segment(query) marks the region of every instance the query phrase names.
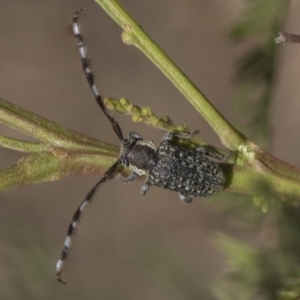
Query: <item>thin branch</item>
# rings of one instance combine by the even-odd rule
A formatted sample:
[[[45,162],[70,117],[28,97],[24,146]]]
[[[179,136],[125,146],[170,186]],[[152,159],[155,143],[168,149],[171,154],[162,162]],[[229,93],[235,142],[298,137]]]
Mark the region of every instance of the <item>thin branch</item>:
[[[0,98],[0,122],[10,127],[26,134],[38,140],[54,147],[63,147],[70,150],[98,151],[100,147],[108,148],[109,153],[109,144],[96,140],[71,130],[67,129],[56,123],[33,113]]]
[[[26,153],[35,153],[43,151],[47,149],[47,147],[45,144],[37,143],[30,142],[21,140],[15,139],[1,135],[0,136],[0,145],[3,147]]]
[[[111,110],[115,110],[120,113],[132,116],[132,121],[137,123],[138,122],[142,122],[155,128],[165,130],[169,132],[181,132],[188,133],[190,132],[186,125],[182,125],[176,126],[168,116],[165,116],[159,119],[154,113],[150,107],[146,107],[140,108],[139,106],[131,104],[127,99],[123,98],[118,99],[112,98],[105,98],[104,101],[106,107]]]
[[[299,203],[300,199],[300,180],[290,178],[273,171],[261,162],[257,160],[254,160],[251,165],[246,165],[242,167],[234,166],[231,171],[229,170],[230,166],[225,166],[225,171],[228,177],[228,191],[245,194],[260,195],[268,194],[266,198],[270,199],[273,197],[277,197],[283,201],[287,201],[291,204],[295,202]]]
[[[150,107],[144,107],[140,108],[139,106],[132,104],[125,98],[116,99],[112,98],[105,98],[104,101],[106,107],[111,110],[114,110],[122,114],[131,115],[133,122],[142,122],[147,125],[158,129],[165,130],[169,132],[179,132],[190,133],[190,132],[186,125],[182,125],[176,126],[168,116],[165,116],[159,119],[154,113]],[[231,162],[235,161],[233,155],[226,150],[208,145],[205,141],[201,140],[196,133],[191,139],[187,140],[188,139],[179,140],[178,144],[184,145],[192,149],[203,146],[208,147],[215,152],[224,156],[231,157]]]
[[[216,132],[225,146],[231,150],[237,150],[240,145],[245,143],[245,137],[232,126],[210,102],[206,97],[187,77],[179,68],[155,42],[150,37],[143,29],[122,6],[119,1],[113,0],[96,0],[97,3],[121,26],[124,31],[122,35],[124,43],[136,46],[140,50],[149,58],[191,103]]]
[[[110,145],[115,149],[111,154],[101,152],[97,153],[65,152],[61,149],[52,149],[52,152],[46,152],[34,153],[22,158],[14,165],[0,171],[0,192],[16,187],[44,182],[59,180],[72,176],[77,175],[96,174],[100,176],[104,174],[107,169],[117,160],[119,150],[118,147]],[[128,175],[128,171],[124,169],[123,173]]]
[[[256,145],[253,145],[258,160],[259,160],[265,164],[266,166],[272,170],[277,173],[293,179],[295,180],[299,180],[300,182],[300,169],[285,162],[274,156],[268,152]]]

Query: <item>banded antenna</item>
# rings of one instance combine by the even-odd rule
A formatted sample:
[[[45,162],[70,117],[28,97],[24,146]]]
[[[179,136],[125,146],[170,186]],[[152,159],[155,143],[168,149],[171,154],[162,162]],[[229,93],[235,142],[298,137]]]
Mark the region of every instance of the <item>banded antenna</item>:
[[[58,261],[56,265],[56,276],[58,281],[64,284],[67,284],[61,278],[61,273],[73,242],[74,237],[79,222],[82,216],[82,214],[87,205],[91,203],[93,197],[98,189],[102,184],[115,177],[114,174],[119,164],[123,163],[118,159],[105,173],[103,178],[91,189],[79,206],[76,211],[69,226],[62,250]],[[109,113],[104,105],[103,100],[99,92],[95,81],[95,77],[91,70],[90,65],[90,60],[87,55],[87,50],[83,43],[83,39],[78,21],[78,16],[80,12],[84,10],[83,8],[74,13],[72,19],[72,25],[73,33],[76,39],[77,43],[78,50],[81,58],[81,62],[84,73],[93,93],[98,104],[105,115],[111,123],[114,131],[120,140],[122,144],[126,143],[128,140],[124,139],[121,129],[119,125]]]

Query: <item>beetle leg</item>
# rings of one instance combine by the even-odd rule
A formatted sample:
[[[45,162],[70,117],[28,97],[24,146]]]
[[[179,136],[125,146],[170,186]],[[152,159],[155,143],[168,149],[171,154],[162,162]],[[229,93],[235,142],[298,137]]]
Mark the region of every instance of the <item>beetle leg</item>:
[[[144,197],[149,191],[149,187],[150,185],[149,183],[149,179],[147,178],[143,185],[141,189],[141,193]]]
[[[187,203],[187,204],[192,202],[193,197],[189,196],[185,196],[179,193],[178,192],[180,200],[185,203]]]
[[[233,155],[229,154],[225,156],[220,154],[219,154],[212,150],[208,147],[199,147],[194,150],[200,152],[203,154],[210,157],[215,158],[221,161],[228,161],[228,159]]]
[[[137,173],[133,172],[127,177],[123,177],[120,173],[117,175],[116,174],[116,178],[118,178],[122,180],[122,181],[127,183],[131,183],[136,180],[140,177]]]
[[[169,133],[165,134],[162,140],[162,142],[164,141],[168,141],[173,139],[175,137],[181,139],[190,139],[194,137],[194,136],[199,134],[199,130],[195,130],[194,132],[190,133]]]

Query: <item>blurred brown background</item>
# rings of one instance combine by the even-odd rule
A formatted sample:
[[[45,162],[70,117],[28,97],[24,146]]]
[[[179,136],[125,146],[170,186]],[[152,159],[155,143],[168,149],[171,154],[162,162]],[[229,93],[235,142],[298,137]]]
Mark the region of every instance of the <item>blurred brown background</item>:
[[[19,188],[0,195],[0,299],[214,299],[208,289],[213,281],[225,268],[222,256],[212,243],[215,232],[220,231],[248,240],[255,241],[255,233],[238,230],[226,221],[207,200],[197,199],[190,205],[184,205],[175,193],[153,187],[145,198],[140,195],[141,182],[127,185],[115,180],[103,187],[97,195],[93,204],[85,213],[83,223],[63,276],[69,285],[63,286],[55,281],[55,267],[70,220],[78,204],[97,180],[98,176],[85,176],[54,182]],[[71,32],[71,17],[73,12],[82,7],[88,9],[79,17],[102,95],[117,97],[123,96],[139,106],[150,106],[158,116],[169,115],[176,125],[186,123],[191,130],[199,129],[202,139],[220,147],[218,138],[193,108],[162,74],[136,49],[123,44],[120,37],[121,29],[92,1],[1,0],[0,5],[0,97],[70,128],[99,139],[117,144],[118,140],[94,100],[81,68],[75,41]],[[252,44],[236,45],[228,37],[228,31],[241,16],[244,6],[243,0],[163,0],[142,1],[124,0],[123,4],[145,29],[233,124],[238,125],[244,118],[232,110],[231,99],[237,87],[233,79],[236,61]],[[300,70],[299,66],[300,46],[278,47],[282,47],[278,63],[277,84],[274,92],[272,153],[295,165],[300,166],[298,135],[299,119]],[[131,129],[139,132],[143,137],[159,143],[164,132],[131,122],[129,117],[114,114],[126,135]],[[290,1],[285,30],[299,33],[300,1]],[[0,148],[0,168],[9,166],[21,157],[20,153]],[[23,138],[23,136],[1,125],[0,134]]]

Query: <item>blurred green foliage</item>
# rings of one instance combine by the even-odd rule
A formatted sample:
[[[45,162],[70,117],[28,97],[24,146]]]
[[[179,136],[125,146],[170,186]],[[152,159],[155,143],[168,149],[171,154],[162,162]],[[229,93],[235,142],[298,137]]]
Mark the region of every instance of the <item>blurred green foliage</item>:
[[[243,55],[239,60],[236,75],[236,80],[240,83],[240,87],[234,98],[234,102],[239,113],[242,113],[243,117],[247,117],[247,122],[241,130],[250,136],[256,143],[265,148],[269,148],[271,140],[270,138],[272,133],[270,126],[271,107],[273,96],[274,78],[277,54],[279,48],[274,42],[274,38],[281,27],[286,9],[287,1],[281,0],[247,0],[246,8],[241,21],[233,27],[230,34],[233,40],[238,42],[245,41],[249,42],[253,45],[251,50]]]
[[[300,298],[300,243],[298,237],[300,226],[300,210],[295,208],[287,207],[283,206],[266,219],[259,231],[260,238],[256,247],[247,245],[224,235],[220,235],[216,240],[216,244],[223,251],[227,258],[227,271],[218,281],[214,288],[214,292],[217,298],[221,300],[230,299],[262,299],[295,300]]]
[[[275,201],[269,197],[265,199],[253,199],[253,202],[261,208],[267,203],[270,210],[265,216],[258,210],[254,211],[249,205],[250,201],[237,201],[237,197],[234,197],[227,207],[230,215],[238,219],[252,220],[252,229],[256,230],[254,241],[255,247],[220,234],[216,239],[216,244],[225,255],[227,262],[227,270],[217,281],[213,289],[215,297],[219,300],[228,300],[239,299],[248,300],[252,299],[269,300],[293,300],[300,299],[300,242],[299,238],[300,226],[300,210],[295,207],[288,207]],[[241,21],[235,25],[231,32],[232,38],[237,41],[246,41],[254,44],[253,49],[240,58],[236,76],[241,85],[235,96],[234,100],[239,112],[243,111],[243,117],[247,112],[248,118],[243,131],[251,136],[253,140],[261,146],[269,148],[271,143],[271,126],[270,119],[273,96],[277,54],[279,47],[273,42],[278,30],[282,28],[285,13],[288,2],[281,0],[247,0],[247,6]],[[236,209],[231,209],[237,206],[239,214],[235,214]]]

